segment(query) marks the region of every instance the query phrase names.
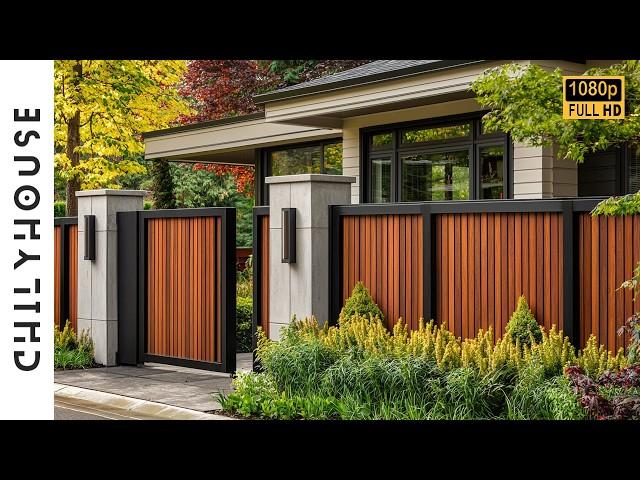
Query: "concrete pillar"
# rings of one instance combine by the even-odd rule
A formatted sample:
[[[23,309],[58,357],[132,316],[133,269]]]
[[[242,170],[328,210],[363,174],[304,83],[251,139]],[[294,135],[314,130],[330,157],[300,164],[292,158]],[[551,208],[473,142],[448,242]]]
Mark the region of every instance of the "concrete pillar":
[[[101,189],[77,192],[78,206],[78,331],[86,330],[93,340],[95,347],[95,362],[108,366],[116,365],[116,353],[118,349],[117,314],[117,234],[116,211],[143,210],[143,198],[146,192],[142,191]],[[85,260],[85,230],[84,215],[95,215],[95,260]]]
[[[336,175],[310,174],[271,177],[265,178],[269,189],[270,213],[269,266],[270,270],[269,299],[270,339],[279,340],[281,326],[288,324],[294,314],[299,318],[314,316],[322,323],[328,320],[329,312],[329,205],[349,205],[351,200],[351,184],[355,182],[355,177]],[[282,241],[281,208],[296,208],[296,263],[282,263]]]

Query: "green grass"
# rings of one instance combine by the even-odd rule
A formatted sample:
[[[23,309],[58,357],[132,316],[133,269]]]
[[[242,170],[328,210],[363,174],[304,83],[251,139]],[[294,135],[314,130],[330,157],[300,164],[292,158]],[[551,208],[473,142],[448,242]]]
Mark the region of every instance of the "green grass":
[[[94,363],[92,352],[88,352],[83,350],[71,349],[73,350],[63,349],[54,349],[54,365],[56,369],[76,369],[92,367]]]

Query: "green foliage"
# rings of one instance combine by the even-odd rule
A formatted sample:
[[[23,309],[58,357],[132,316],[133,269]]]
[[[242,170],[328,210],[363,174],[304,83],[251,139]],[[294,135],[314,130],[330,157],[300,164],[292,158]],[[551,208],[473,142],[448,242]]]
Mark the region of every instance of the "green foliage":
[[[514,420],[577,420],[584,419],[586,414],[580,405],[569,381],[565,376],[559,375],[548,378],[543,365],[534,361],[529,364],[521,371],[512,393],[508,398],[507,406],[508,410],[507,418]]]
[[[419,329],[409,333],[401,321],[390,333],[379,320],[356,315],[337,327],[319,326],[314,319],[296,320],[281,330],[281,340],[275,343],[259,333],[257,355],[264,373],[242,375],[234,380],[234,393],[221,397],[224,410],[242,415],[275,418],[407,419],[580,419],[586,416],[563,372],[568,365],[585,364],[584,359],[593,357],[593,352],[576,352],[563,334],[553,329],[543,332],[540,341],[520,347],[513,342],[509,334],[494,342],[492,332],[478,332],[475,339],[460,340],[441,326],[421,322]],[[607,369],[615,372],[625,365],[626,360],[606,352],[601,362],[586,362],[594,375],[600,375]]]
[[[507,325],[506,330],[514,342],[518,341],[520,345],[531,345],[532,341],[540,342],[542,338],[542,332],[533,314],[530,309],[524,295],[519,298],[516,310],[512,315]]]
[[[54,217],[64,217],[66,214],[66,202],[62,201],[55,201],[54,204]]]
[[[246,297],[238,296],[236,300],[236,352],[252,352],[252,338],[251,334],[252,326],[252,319],[253,305],[251,297]]]
[[[169,209],[176,208],[176,201],[174,193],[174,185],[170,163],[167,160],[159,159],[152,162],[150,168],[152,183],[151,188],[153,192],[153,196],[154,204],[157,209]]]
[[[384,321],[384,315],[378,306],[374,301],[364,283],[359,281],[355,285],[351,295],[346,301],[340,313],[340,321],[347,320],[356,315],[374,318],[378,318],[382,321]]]
[[[592,210],[591,214],[594,216],[602,215],[607,216],[616,216],[635,215],[640,214],[640,191],[635,193],[619,197],[610,197],[602,201]]]
[[[636,144],[640,136],[640,61],[630,60],[604,68],[589,68],[584,75],[621,75],[626,78],[627,116],[622,120],[601,121],[583,120],[563,120],[562,115],[562,70],[548,71],[537,65],[508,64],[488,69],[471,86],[480,105],[491,110],[483,119],[487,131],[503,131],[509,133],[515,141],[535,146],[557,144],[559,157],[582,162],[586,153],[606,150],[610,146],[627,141]]]
[[[153,202],[149,201],[144,201],[144,210],[152,210],[154,207]]]
[[[247,297],[252,298],[253,286],[253,278],[252,257],[249,257],[248,263],[247,267],[242,270],[237,271],[236,280],[236,295],[239,297]]]
[[[236,207],[236,246],[252,246],[253,199],[238,192],[236,183],[232,174],[218,175],[214,172],[210,172],[204,169],[195,169],[191,164],[171,164],[171,170],[174,186],[176,208],[228,207]]]
[[[54,327],[54,368],[84,368],[92,366],[94,362],[94,344],[87,332],[82,332],[78,337],[70,326],[68,320],[61,332],[56,324]]]

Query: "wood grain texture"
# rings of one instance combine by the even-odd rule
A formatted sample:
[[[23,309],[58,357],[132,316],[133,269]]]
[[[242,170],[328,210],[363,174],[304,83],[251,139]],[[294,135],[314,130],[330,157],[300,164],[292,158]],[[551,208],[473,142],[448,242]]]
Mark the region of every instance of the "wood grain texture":
[[[367,215],[365,216],[343,216],[341,222],[343,255],[341,292],[344,300],[350,295],[356,283],[361,280],[369,290],[372,296],[383,312],[387,326],[391,328],[402,317],[410,328],[417,328],[419,320],[422,316],[423,296],[422,288],[423,248],[423,220],[421,215]]]
[[[436,216],[436,260],[436,265],[438,322],[446,324],[448,329],[462,337],[473,337],[478,330],[492,328],[497,338],[502,335],[521,294],[525,295],[539,323],[549,328],[554,324],[562,329],[562,298],[560,289],[562,257],[559,255],[562,219],[559,213],[480,213],[476,214],[444,214]]]
[[[593,217],[588,213],[580,214],[578,221],[579,269],[578,277],[580,297],[579,308],[580,341],[582,347],[592,334],[596,336],[599,343],[614,352],[621,347],[627,347],[630,339],[627,334],[619,336],[616,331],[634,311],[631,291],[619,289],[620,285],[633,276],[633,269],[640,259],[640,216],[612,217]]]
[[[62,328],[60,317],[61,317],[61,297],[62,293],[61,276],[61,253],[62,243],[61,234],[63,226],[55,226],[54,229],[54,324]]]
[[[78,229],[77,225],[69,225],[67,232],[68,249],[67,260],[68,284],[68,297],[67,301],[68,309],[68,319],[73,330],[77,332],[77,307],[78,285]]]
[[[212,217],[192,217],[188,218],[152,218],[147,220],[147,354],[209,362],[220,361],[220,289],[221,219]]]
[[[269,215],[259,217],[260,239],[260,260],[261,264],[260,269],[261,273],[260,286],[261,317],[258,321],[264,332],[267,337],[269,336]]]

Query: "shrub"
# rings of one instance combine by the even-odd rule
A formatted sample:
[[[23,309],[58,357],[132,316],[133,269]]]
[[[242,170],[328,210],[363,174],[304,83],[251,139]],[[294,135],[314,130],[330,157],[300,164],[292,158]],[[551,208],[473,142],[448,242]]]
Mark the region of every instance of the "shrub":
[[[238,296],[236,300],[236,351],[241,352],[252,352],[252,316],[253,310],[252,297],[244,297]]]
[[[250,259],[246,268],[237,271],[236,282],[236,293],[238,297],[252,297],[253,289],[253,269]]]
[[[593,334],[589,337],[586,345],[578,354],[575,364],[580,367],[583,373],[593,379],[597,378],[608,370],[616,371],[627,366],[628,360],[624,353],[624,349],[620,348],[616,355],[609,351],[602,345],[598,345],[596,338]]]
[[[640,214],[640,191],[638,192],[619,197],[610,197],[602,201],[592,210],[591,214],[594,216],[602,215],[609,216],[618,216]]]
[[[618,335],[623,335],[625,332],[629,334],[630,339],[628,349],[628,358],[630,363],[634,363],[640,359],[640,307],[638,302],[640,301],[640,261],[634,269],[632,278],[624,282],[619,288],[625,288],[631,290],[633,294],[633,301],[637,311],[628,318],[618,331]]]
[[[531,345],[532,341],[540,342],[542,338],[542,332],[533,314],[530,309],[524,296],[520,296],[516,309],[512,315],[506,327],[506,331],[514,342],[519,342],[520,345]]]
[[[66,202],[62,201],[55,201],[54,204],[54,217],[64,217],[66,214]]]
[[[149,201],[144,201],[144,202],[143,206],[144,210],[152,210],[153,208],[153,202]]]
[[[56,324],[54,327],[54,368],[85,368],[94,364],[94,344],[87,332],[83,331],[78,337],[71,327],[68,321],[61,332]]]
[[[580,367],[574,366],[566,369],[566,374],[579,397],[579,401],[590,417],[598,419],[625,419],[640,420],[640,364],[622,368],[619,372],[605,372],[596,380],[586,375]]]
[[[371,296],[368,290],[363,283],[359,281],[355,285],[351,295],[346,301],[340,313],[340,317],[341,321],[351,319],[354,315],[358,315],[369,318],[378,318],[382,321],[384,321],[384,316],[382,312]]]
[[[586,416],[570,380],[562,375],[565,367],[583,362],[593,374],[608,366],[615,371],[628,362],[620,352],[616,356],[597,347],[598,361],[594,360],[594,347],[588,345],[584,352],[577,352],[564,335],[554,327],[541,333],[539,341],[534,338],[530,345],[514,342],[509,333],[495,341],[492,331],[479,331],[475,338],[462,340],[456,337],[442,325],[420,322],[417,330],[409,331],[401,320],[389,332],[379,318],[365,317],[357,313],[338,326],[320,326],[314,318],[294,321],[282,329],[280,342],[270,341],[260,330],[256,352],[264,370],[259,380],[250,374],[235,380],[236,391],[225,398],[227,411],[271,418],[413,419],[487,419],[492,418],[529,419],[578,419]],[[255,394],[261,400],[256,402],[244,397]]]

